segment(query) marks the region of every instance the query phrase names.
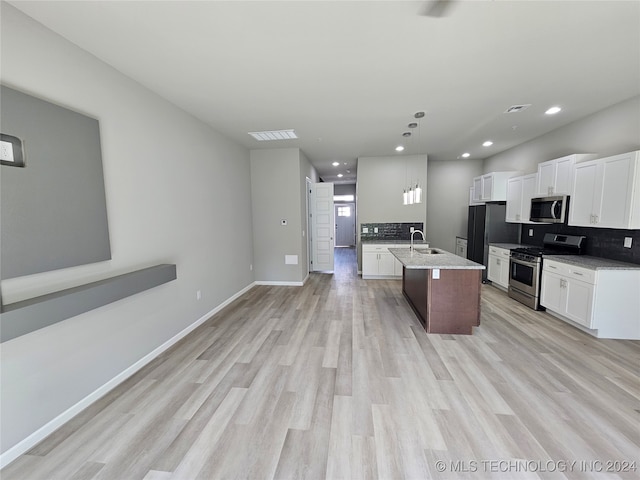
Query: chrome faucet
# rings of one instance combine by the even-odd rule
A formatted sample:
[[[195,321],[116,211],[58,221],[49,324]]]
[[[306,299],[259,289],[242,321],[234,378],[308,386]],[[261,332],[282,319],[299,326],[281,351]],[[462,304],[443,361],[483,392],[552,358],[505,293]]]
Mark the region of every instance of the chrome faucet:
[[[414,240],[414,236],[416,233],[420,233],[421,237],[422,235],[423,242],[426,240],[423,232],[419,230],[415,229],[411,233],[411,237],[410,250],[413,250],[414,248],[413,244]]]

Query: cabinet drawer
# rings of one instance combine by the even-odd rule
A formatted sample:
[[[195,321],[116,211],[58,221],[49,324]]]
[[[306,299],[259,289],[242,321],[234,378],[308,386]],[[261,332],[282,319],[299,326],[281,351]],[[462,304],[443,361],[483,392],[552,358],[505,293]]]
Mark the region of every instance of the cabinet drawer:
[[[510,250],[497,247],[494,247],[490,246],[489,249],[489,254],[491,255],[495,255],[500,257],[504,257],[508,258],[510,255]]]
[[[543,270],[548,272],[583,281],[591,284],[595,284],[596,278],[596,271],[551,260],[543,259]]]
[[[395,246],[391,245],[382,245],[366,244],[362,246],[362,251],[365,252],[381,253],[388,252],[388,248],[392,248]]]

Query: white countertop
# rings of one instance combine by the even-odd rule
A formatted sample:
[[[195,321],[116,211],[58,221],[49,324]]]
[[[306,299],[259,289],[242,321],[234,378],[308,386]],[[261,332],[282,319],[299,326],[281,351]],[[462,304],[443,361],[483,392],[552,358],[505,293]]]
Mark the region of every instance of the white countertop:
[[[408,248],[390,248],[389,250],[406,268],[415,269],[485,269],[485,266],[474,262],[436,247],[435,250],[443,253],[431,254],[423,254],[416,251],[412,251]]]
[[[499,248],[507,249],[509,250],[517,248],[525,248],[532,247],[532,245],[525,244],[509,243],[495,243],[491,242],[493,243],[489,243],[489,246],[493,246]]]
[[[585,255],[543,255],[543,259],[556,261],[592,270],[640,270],[640,265],[636,264],[623,262]]]

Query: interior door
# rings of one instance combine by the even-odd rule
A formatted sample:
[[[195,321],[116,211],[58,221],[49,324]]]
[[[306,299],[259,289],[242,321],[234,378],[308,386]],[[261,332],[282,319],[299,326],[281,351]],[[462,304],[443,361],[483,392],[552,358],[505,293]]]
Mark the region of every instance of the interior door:
[[[336,240],[335,245],[344,247],[355,246],[355,213],[354,204],[336,204],[335,207],[336,233]]]
[[[334,271],[334,266],[335,223],[334,204],[333,198],[334,192],[334,187],[333,183],[313,183],[311,187],[311,192],[310,196],[311,202],[312,248],[312,271]]]

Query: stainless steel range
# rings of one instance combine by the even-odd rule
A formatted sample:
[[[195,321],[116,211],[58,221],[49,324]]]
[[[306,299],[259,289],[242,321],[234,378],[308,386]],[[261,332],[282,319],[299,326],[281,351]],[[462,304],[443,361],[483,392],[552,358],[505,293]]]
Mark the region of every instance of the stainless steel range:
[[[543,240],[543,247],[523,247],[510,250],[510,275],[508,293],[510,297],[536,310],[542,309],[539,302],[543,255],[578,255],[583,253],[587,237],[546,233]]]

